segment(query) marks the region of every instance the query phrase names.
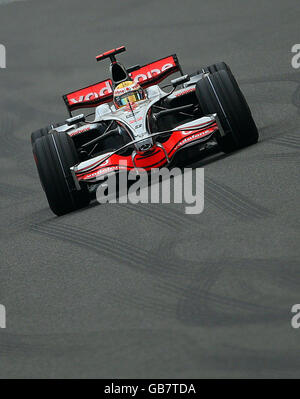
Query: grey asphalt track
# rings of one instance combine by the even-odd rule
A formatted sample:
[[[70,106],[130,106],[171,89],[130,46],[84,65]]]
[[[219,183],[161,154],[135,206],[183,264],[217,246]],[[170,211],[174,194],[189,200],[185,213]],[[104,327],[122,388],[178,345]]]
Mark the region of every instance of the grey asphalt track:
[[[29,0],[0,5],[0,41],[7,49],[7,69],[0,69],[0,212],[1,216],[0,301],[7,309],[7,329],[0,329],[0,378],[117,378],[121,378],[288,377],[300,377],[300,329],[291,328],[291,306],[300,302],[299,231],[300,70],[291,68],[291,46],[299,42],[300,0],[244,1],[240,0],[186,1],[132,1]],[[128,65],[145,63],[176,52],[184,70],[189,73],[202,66],[224,60],[231,66],[251,107],[260,132],[260,142],[256,145],[231,155],[214,154],[194,165],[205,168],[205,211],[193,217],[184,215],[184,205],[110,205],[96,206],[59,218],[50,212],[38,179],[30,148],[30,132],[53,122],[64,120],[66,112],[60,95],[107,77],[107,61],[97,65],[94,58],[97,53],[125,44],[128,52],[119,57]]]

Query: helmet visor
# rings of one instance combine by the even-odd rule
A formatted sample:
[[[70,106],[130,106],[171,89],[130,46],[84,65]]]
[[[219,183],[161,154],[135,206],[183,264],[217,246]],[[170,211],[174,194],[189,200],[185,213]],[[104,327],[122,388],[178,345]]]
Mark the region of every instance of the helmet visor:
[[[122,107],[125,106],[130,103],[134,103],[145,99],[145,92],[141,89],[133,91],[124,94],[120,96],[116,96],[114,100],[115,100],[115,102],[118,107]]]

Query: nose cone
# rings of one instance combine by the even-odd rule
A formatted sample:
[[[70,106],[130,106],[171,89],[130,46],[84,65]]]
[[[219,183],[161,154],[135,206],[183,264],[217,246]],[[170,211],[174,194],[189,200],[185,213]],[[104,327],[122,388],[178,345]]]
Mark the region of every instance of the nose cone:
[[[154,144],[152,138],[146,138],[146,139],[135,144],[136,148],[139,153],[143,153],[150,150],[153,146]]]

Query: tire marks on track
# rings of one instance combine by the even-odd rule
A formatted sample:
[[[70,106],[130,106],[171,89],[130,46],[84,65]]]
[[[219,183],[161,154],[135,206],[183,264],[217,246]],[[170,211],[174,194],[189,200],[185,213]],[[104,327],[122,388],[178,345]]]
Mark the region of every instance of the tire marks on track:
[[[188,262],[177,258],[173,260],[163,251],[165,246],[163,240],[160,244],[158,248],[152,248],[149,250],[143,248],[139,248],[132,243],[118,238],[112,237],[99,233],[65,224],[50,221],[43,223],[34,223],[30,224],[30,229],[38,233],[64,241],[69,242],[100,254],[101,255],[122,263],[135,269],[153,274],[166,274],[170,273],[179,274],[186,274],[185,268],[189,266],[193,268],[198,268],[198,262]]]
[[[180,276],[176,276],[175,281],[173,274],[170,280],[170,273],[163,278],[156,279],[152,291],[152,296],[139,295],[133,292],[131,292],[129,296],[128,293],[120,292],[119,291],[114,293],[114,300],[121,306],[127,305],[131,308],[135,308],[144,311],[152,312],[155,316],[166,317],[176,320],[178,319],[177,314],[178,303],[181,303],[182,299],[189,296],[190,285],[195,281],[199,281],[199,287],[204,290],[209,290],[217,280],[222,270],[223,266],[222,264],[202,261],[202,263],[198,263],[197,269],[187,270],[186,265],[183,266],[184,273]],[[170,256],[175,256],[175,254],[169,251]],[[160,299],[165,297],[165,300]]]
[[[173,304],[171,300],[165,301],[155,296],[151,296],[139,295],[133,292],[130,292],[130,295],[119,292],[114,292],[113,299],[113,303],[114,305],[118,304],[121,308],[125,306],[131,309],[137,309],[141,311],[151,313],[162,318],[166,317],[171,318],[174,320],[176,319],[176,313],[177,307],[176,300]],[[168,293],[167,285],[165,288],[164,294]],[[159,293],[156,289],[154,293]]]
[[[272,304],[273,298],[266,296],[256,286],[256,273],[263,280],[271,283],[281,296],[286,291],[299,288],[299,278],[298,263],[291,259],[286,267],[282,267],[282,263],[276,259],[243,259],[239,260],[227,260],[216,262],[204,260],[193,275],[188,275],[184,278],[170,279],[166,277],[151,284],[152,289],[147,291],[153,294],[145,296],[134,291],[129,292],[114,292],[113,301],[122,307],[126,306],[130,308],[145,312],[150,312],[156,316],[179,321],[186,324],[209,326],[256,323],[273,322],[280,322],[287,319],[287,311],[284,304]],[[245,280],[244,267],[250,268],[254,271],[253,276],[254,280],[250,279]],[[220,280],[228,287],[225,292],[219,292]]]
[[[300,148],[300,134],[291,134],[289,135],[283,136],[275,138],[272,141],[272,143],[291,148],[299,150]]]
[[[268,322],[273,323],[285,321],[289,318],[287,314],[290,305],[285,306],[286,298],[291,289],[299,288],[299,273],[298,262],[292,259],[286,262],[284,268],[281,261],[277,259],[242,259],[238,261],[233,260],[229,261],[224,260],[223,267],[224,274],[220,274],[218,278],[231,285],[225,290],[229,292],[218,292],[220,285],[214,287],[215,281],[211,280],[212,284],[204,289],[200,279],[193,281],[189,288],[178,302],[177,316],[184,324],[215,326],[235,324],[260,323]],[[276,290],[280,301],[274,301],[274,297],[267,296],[261,287],[264,280],[268,284],[272,284]],[[246,280],[244,276],[244,267],[252,271]],[[261,282],[259,288],[256,286],[258,277]]]
[[[259,219],[269,217],[273,215],[271,211],[264,207],[249,199],[245,196],[225,185],[217,182],[213,179],[206,176],[205,179],[205,202],[206,200],[232,216],[244,219]],[[199,222],[196,218],[185,215],[183,209],[181,213],[166,206],[151,207],[146,204],[135,205],[129,204],[116,205],[120,206],[132,212],[135,212],[151,218],[157,222],[165,225],[171,228],[178,229],[188,228],[192,224],[198,224]]]
[[[196,220],[185,214],[182,208],[182,212],[172,209],[166,204],[162,205],[158,203],[156,207],[150,204],[115,204],[118,208],[125,209],[133,213],[147,217],[148,217],[158,223],[168,227],[176,230],[181,229],[187,227],[191,224],[199,224]]]
[[[205,177],[205,200],[207,200],[220,209],[233,216],[244,219],[250,219],[252,218],[257,219],[269,217],[272,215],[272,212],[260,205],[249,199],[245,196],[225,185],[217,182],[213,178]]]
[[[296,162],[296,163],[300,162],[300,156],[299,152],[291,152],[287,153],[282,153],[266,154],[262,156],[259,159],[258,157],[255,159],[269,160],[281,162]]]

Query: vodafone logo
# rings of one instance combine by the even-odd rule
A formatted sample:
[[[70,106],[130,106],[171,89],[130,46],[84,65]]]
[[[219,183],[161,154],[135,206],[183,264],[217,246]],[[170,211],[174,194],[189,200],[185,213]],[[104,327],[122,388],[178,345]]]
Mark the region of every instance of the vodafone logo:
[[[88,127],[81,129],[77,129],[74,131],[69,133],[69,134],[71,137],[82,133],[86,132],[90,130],[90,127]]]
[[[181,97],[180,96],[188,94],[192,92],[195,92],[195,86],[194,88],[186,89],[187,90],[183,89],[183,90],[176,93],[173,94],[177,97]]]
[[[82,89],[80,92],[83,94],[78,97],[71,97],[75,95],[73,94],[67,96],[67,97],[70,104],[73,104],[85,102],[96,100],[96,99],[108,96],[108,95],[112,94],[112,88],[109,80],[107,80],[107,81],[99,83],[100,84],[92,86],[98,91],[89,91],[92,87],[86,89]],[[83,93],[88,90],[87,94]]]
[[[156,68],[146,72],[147,73],[140,73],[134,77],[134,81],[137,83],[145,81],[152,78],[152,77],[160,74],[166,70],[174,66],[173,64],[169,63],[167,63],[161,67],[161,69]]]
[[[121,165],[117,166],[113,166],[105,168],[93,173],[87,175],[82,178],[82,180],[86,179],[90,179],[101,175],[107,174],[111,172],[114,172],[120,170],[127,170],[129,169],[125,166],[120,166]]]
[[[181,141],[176,145],[173,151],[176,152],[178,149],[179,148],[188,143],[194,140],[196,140],[203,136],[213,132],[215,130],[213,129],[209,129],[202,132],[195,133]],[[191,133],[191,131],[181,131],[181,133],[186,134]]]
[[[77,91],[66,96],[70,105],[83,103],[92,101],[110,96],[113,92],[111,82],[110,80],[99,83]],[[138,70],[129,74],[135,83],[140,83],[160,74],[169,69],[175,66],[175,63],[170,62],[166,62],[167,59],[171,61],[173,60],[172,57],[168,57],[168,58],[141,68]],[[165,61],[165,63],[162,62]]]

